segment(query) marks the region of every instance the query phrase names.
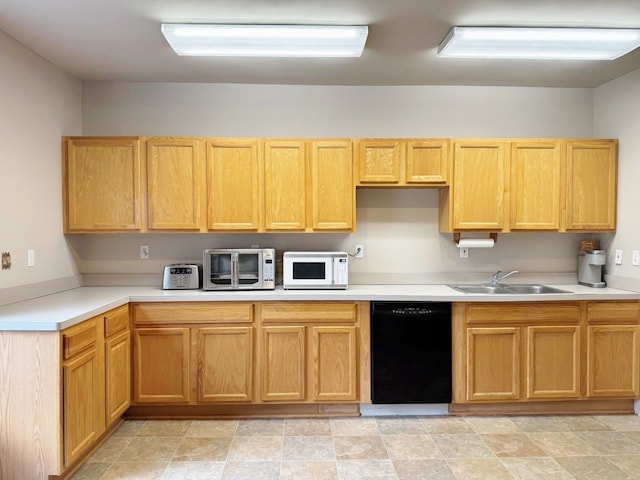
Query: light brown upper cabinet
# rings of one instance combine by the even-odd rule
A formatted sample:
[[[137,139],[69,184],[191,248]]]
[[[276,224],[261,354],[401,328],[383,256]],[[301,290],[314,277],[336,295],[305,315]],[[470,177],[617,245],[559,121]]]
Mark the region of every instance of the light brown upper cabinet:
[[[140,142],[137,137],[63,137],[63,212],[65,233],[139,231],[141,227],[141,179]]]
[[[354,192],[352,168],[353,158],[351,140],[291,140],[269,139],[264,141],[264,230],[268,232],[352,231],[354,227]]]
[[[440,193],[440,231],[445,232],[472,230],[501,232],[518,231],[615,231],[617,141],[612,140],[512,139],[478,140],[455,140],[454,146],[453,176],[450,189],[442,189]]]
[[[557,231],[560,227],[560,209],[562,144],[560,140],[524,140],[512,142],[510,162],[511,168],[510,195],[511,199],[510,222],[510,230],[553,230]]]
[[[566,156],[567,179],[566,186],[566,231],[615,231],[616,225],[616,194],[617,172],[617,140],[571,140],[567,141]]]
[[[358,176],[357,185],[362,186],[387,186],[391,187],[406,186],[446,186],[449,178],[450,152],[450,139],[361,139],[356,142]]]
[[[505,192],[509,178],[509,141],[480,139],[454,141],[453,182],[451,188],[441,190],[440,201],[440,231],[476,230],[501,231],[506,227],[508,205],[505,199]]]
[[[353,183],[353,149],[351,140],[320,140],[309,142],[311,178],[311,228],[315,231],[350,231],[354,229],[355,205],[355,189]]]
[[[237,231],[258,232],[261,227],[261,195],[262,189],[260,161],[261,156],[260,141],[254,138],[217,138],[207,140],[207,160],[206,164],[208,221],[207,228],[211,231]]]
[[[147,173],[147,226],[150,231],[165,230],[200,231],[203,222],[201,213],[204,209],[203,193],[204,187],[203,168],[204,160],[203,149],[199,140],[192,138],[160,138],[149,138],[146,143]]]
[[[306,143],[302,140],[264,140],[264,187],[265,231],[304,231],[306,224],[307,170],[306,159]]]

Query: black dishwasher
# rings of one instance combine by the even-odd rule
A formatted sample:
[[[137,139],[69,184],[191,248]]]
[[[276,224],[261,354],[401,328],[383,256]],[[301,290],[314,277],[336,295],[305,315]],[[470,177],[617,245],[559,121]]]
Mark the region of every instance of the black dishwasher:
[[[371,302],[371,348],[372,404],[408,404],[451,403],[452,386],[451,379],[452,365],[451,303],[437,302]]]

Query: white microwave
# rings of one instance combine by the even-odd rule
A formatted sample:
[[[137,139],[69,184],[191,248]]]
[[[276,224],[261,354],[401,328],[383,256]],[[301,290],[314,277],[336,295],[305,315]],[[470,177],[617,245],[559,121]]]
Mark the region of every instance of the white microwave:
[[[288,289],[348,289],[348,254],[344,252],[284,252],[283,257],[283,288]]]

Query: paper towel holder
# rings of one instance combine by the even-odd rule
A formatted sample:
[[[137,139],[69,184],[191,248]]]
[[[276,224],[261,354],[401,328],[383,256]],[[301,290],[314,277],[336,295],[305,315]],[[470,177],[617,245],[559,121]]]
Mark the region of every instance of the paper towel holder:
[[[461,238],[461,232],[457,232],[453,234],[453,240],[456,245],[458,245]],[[497,244],[497,239],[498,233],[489,233],[489,238],[493,240],[495,244],[496,242]]]

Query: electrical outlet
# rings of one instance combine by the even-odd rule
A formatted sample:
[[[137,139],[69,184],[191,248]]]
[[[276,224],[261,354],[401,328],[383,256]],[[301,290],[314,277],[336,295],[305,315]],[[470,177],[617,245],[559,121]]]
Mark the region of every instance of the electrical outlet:
[[[2,270],[9,270],[11,267],[11,257],[10,252],[2,252],[1,257],[1,265]]]
[[[469,248],[465,247],[461,247],[463,248],[459,248],[459,254],[460,258],[468,258],[469,256]]]
[[[616,249],[615,252],[615,259],[614,261],[616,265],[622,265],[622,257],[623,253],[622,249]]]
[[[34,267],[35,265],[35,252],[33,249],[29,249],[27,252],[27,267]]]
[[[635,266],[640,266],[640,251],[638,250],[633,250],[632,253],[632,265]]]
[[[149,246],[147,245],[140,245],[140,259],[147,260],[149,259],[150,255]]]
[[[363,245],[359,244],[356,244],[354,248],[355,252],[354,254],[355,258],[364,258],[364,249]]]

